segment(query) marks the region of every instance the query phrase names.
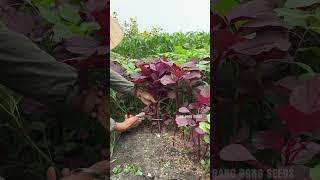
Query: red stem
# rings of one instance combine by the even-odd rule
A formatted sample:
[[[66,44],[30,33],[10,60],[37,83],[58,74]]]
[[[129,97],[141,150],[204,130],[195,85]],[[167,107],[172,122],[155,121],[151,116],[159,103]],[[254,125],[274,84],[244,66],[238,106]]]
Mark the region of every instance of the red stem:
[[[294,154],[293,155],[290,159],[289,157],[288,164],[289,164],[293,163],[292,162],[300,152],[300,150],[301,152],[304,148],[305,150],[306,144],[302,143],[304,144],[301,143],[299,148],[291,152],[290,155],[293,153],[296,153]]]
[[[208,150],[209,144],[206,144],[206,146],[202,159],[204,159],[206,155]]]
[[[179,101],[178,97],[179,85],[177,80],[176,85],[175,95],[176,94],[175,100],[176,112],[176,117],[179,113]],[[175,144],[175,138],[178,127],[176,123],[174,123],[175,125],[175,127],[173,139],[173,147]]]
[[[157,104],[156,109],[156,118],[159,119],[160,118],[159,115],[159,111],[160,107],[159,104]],[[159,129],[160,134],[161,133],[161,129],[160,120],[157,120],[158,125]]]
[[[200,139],[200,135],[198,135],[198,158],[200,162],[201,154],[201,148]]]
[[[295,143],[296,142],[294,137],[290,137],[290,140],[289,138],[287,148],[285,152],[285,156],[286,162],[285,160],[285,165],[288,165],[290,157],[290,151],[292,147]]]

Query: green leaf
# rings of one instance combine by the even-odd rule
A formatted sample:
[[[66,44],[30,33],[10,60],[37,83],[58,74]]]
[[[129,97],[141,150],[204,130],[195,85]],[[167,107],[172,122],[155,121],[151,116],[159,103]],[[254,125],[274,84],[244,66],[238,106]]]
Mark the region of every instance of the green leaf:
[[[210,133],[210,124],[206,122],[200,122],[199,124],[199,128],[203,130],[204,132],[209,133]]]
[[[64,4],[59,7],[59,14],[61,17],[67,21],[72,22],[70,23],[78,24],[81,20],[79,13],[79,8],[75,6],[68,4]]]
[[[309,17],[307,21],[308,21],[310,25],[309,29],[315,32],[320,33],[320,15],[319,17],[313,16],[311,17]]]
[[[38,7],[40,16],[46,20],[47,21],[53,24],[59,23],[61,20],[59,16],[57,14],[53,9],[50,9],[42,7]]]
[[[307,14],[306,12],[296,9],[282,8],[278,8],[273,10],[280,16],[283,16],[286,23],[291,26],[299,26],[306,27],[308,26],[307,22],[307,18],[312,15],[311,14]]]
[[[320,47],[309,47],[307,48],[300,48],[299,47],[298,52],[307,52],[312,54],[313,56],[320,57]]]
[[[297,78],[301,80],[306,80],[311,79],[317,74],[314,73],[305,73],[301,75]]]
[[[312,74],[316,74],[315,73],[312,68],[308,65],[300,62],[292,62],[292,63],[297,65],[308,72],[308,73]]]
[[[320,165],[315,166],[314,168],[310,168],[310,175],[312,179],[313,180],[319,180],[320,178]]]
[[[203,138],[203,139],[206,143],[210,144],[210,136],[209,135],[205,135]]]
[[[213,10],[215,14],[216,13],[221,16],[223,16],[225,12],[229,10],[238,4],[240,3],[236,0],[220,0],[216,3],[213,3],[212,10]]]
[[[285,4],[285,7],[289,8],[293,8],[304,7],[310,6],[317,3],[320,3],[320,0],[287,0]]]
[[[128,174],[129,173],[131,168],[129,167],[131,166],[125,165],[125,167],[123,171],[124,173]]]
[[[91,33],[96,31],[100,29],[100,27],[98,23],[94,22],[82,22],[80,26],[80,30],[83,32],[87,33]]]
[[[75,35],[70,31],[70,28],[66,25],[62,23],[58,23],[56,24],[55,24],[53,28],[54,36],[54,41],[58,42],[59,41],[63,40],[61,39],[66,39],[71,37]]]
[[[207,119],[210,124],[210,114],[207,114]]]
[[[120,167],[118,166],[119,167],[114,167],[112,170],[113,173],[116,174],[120,173],[121,171]]]
[[[136,176],[142,176],[143,174],[141,170],[139,169],[133,174]]]
[[[40,8],[38,7],[45,7],[47,8],[56,6],[55,5],[55,0],[33,0],[31,1],[36,7]],[[30,2],[30,0],[27,1]]]

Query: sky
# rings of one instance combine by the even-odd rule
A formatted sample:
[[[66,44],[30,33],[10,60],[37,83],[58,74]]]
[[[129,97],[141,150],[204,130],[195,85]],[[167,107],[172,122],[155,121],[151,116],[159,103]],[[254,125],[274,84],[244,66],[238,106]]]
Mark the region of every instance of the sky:
[[[111,0],[111,13],[115,11],[118,15],[119,22],[122,26],[125,21],[129,21],[130,17],[137,17],[138,26],[139,30],[143,31],[146,30],[150,30],[154,27],[161,27],[163,31],[171,33],[173,32],[204,31],[209,32],[210,24],[210,0]]]

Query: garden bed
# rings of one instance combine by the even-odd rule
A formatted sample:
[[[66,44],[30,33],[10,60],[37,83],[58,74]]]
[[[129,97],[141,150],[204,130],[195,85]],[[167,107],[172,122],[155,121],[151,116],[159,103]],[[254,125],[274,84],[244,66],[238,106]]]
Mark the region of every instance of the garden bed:
[[[174,131],[171,129],[163,128],[160,134],[156,129],[151,132],[151,128],[147,125],[143,124],[129,132],[121,135],[115,146],[114,153],[111,159],[111,167],[112,173],[111,179],[115,180],[119,179],[124,180],[128,179],[132,180],[147,179],[178,179],[191,180],[198,179],[202,172],[200,163],[193,154],[191,150],[184,145],[185,141],[182,140],[181,134],[178,135],[175,142],[175,146],[172,145],[172,140]],[[130,169],[129,166],[136,170],[126,173],[124,169]]]

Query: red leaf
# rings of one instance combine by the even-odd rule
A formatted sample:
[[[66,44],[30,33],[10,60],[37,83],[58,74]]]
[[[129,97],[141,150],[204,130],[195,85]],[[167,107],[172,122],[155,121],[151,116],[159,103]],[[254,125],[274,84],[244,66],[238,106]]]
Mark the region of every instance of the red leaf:
[[[281,86],[286,88],[292,91],[295,88],[300,85],[302,85],[303,81],[298,79],[297,77],[292,76],[288,76],[276,82],[275,85]]]
[[[179,112],[182,113],[190,113],[190,111],[185,107],[181,107],[180,109],[179,107]]]
[[[190,71],[192,72],[188,72],[183,75],[184,80],[185,79],[190,80],[193,81],[191,80],[196,80],[201,78],[201,74],[200,71]]]
[[[244,39],[228,31],[216,31],[212,33],[211,34],[211,40],[213,41],[212,44],[213,49],[215,49],[221,54],[222,54],[228,50],[235,44],[243,40]]]
[[[201,129],[198,127],[196,129],[195,127],[195,132],[196,132],[201,135],[205,134],[205,132]]]
[[[172,84],[176,83],[172,78],[170,75],[167,75],[163,76],[160,80],[160,82],[164,85]]]
[[[240,20],[247,19],[253,19],[262,14],[267,13],[273,12],[274,7],[273,6],[269,1],[261,0],[255,0],[253,1],[249,1],[245,3],[240,4],[234,7],[234,8],[227,12],[225,14],[226,17],[230,22],[232,24]]]
[[[288,51],[289,47],[290,47],[290,43],[288,39],[288,35],[286,32],[270,30],[262,31],[256,33],[256,38],[252,39],[248,39],[245,41],[240,42],[234,45],[232,48],[235,52],[242,54],[249,55],[258,55],[262,53],[271,51],[273,49],[277,49],[285,52]],[[268,59],[274,59],[274,57],[270,58]]]
[[[313,113],[311,114],[307,114],[299,111],[292,106],[288,105],[284,105],[282,106],[278,106],[273,109],[275,113],[283,123],[285,123],[289,130],[292,136],[297,136],[301,134],[302,132],[306,132],[314,130],[320,128],[320,120],[319,122],[320,116],[320,112]]]
[[[141,69],[140,73],[145,76],[151,75],[152,74],[152,70],[150,69],[150,65],[146,64],[141,64],[137,66]]]
[[[210,98],[210,86],[198,86],[196,89],[200,90],[200,95],[206,98]]]
[[[226,25],[223,18],[218,15],[211,15],[210,18],[210,29],[215,30],[220,29],[225,27]]]
[[[243,146],[239,144],[232,144],[223,148],[220,152],[220,158],[226,161],[245,161],[256,160],[250,152]]]
[[[262,131],[255,134],[252,139],[252,142],[255,147],[256,148],[261,150],[266,149],[270,149],[280,152],[284,145],[284,140],[282,136],[282,135],[277,132],[273,131],[269,130],[271,131]]]
[[[208,103],[209,105],[210,103],[210,98],[202,96],[203,95],[196,95],[196,97],[199,102],[199,103],[204,104]]]
[[[178,126],[178,127],[185,126],[189,125],[190,120],[186,118],[182,117],[180,117],[180,116],[176,118],[176,122]]]
[[[184,71],[182,69],[175,65],[174,64],[171,68],[171,73],[177,77],[179,79],[184,75]]]
[[[290,97],[290,104],[300,111],[301,111],[308,114],[318,112],[320,113],[320,76],[317,76],[313,78],[305,81],[302,85],[294,89]]]

